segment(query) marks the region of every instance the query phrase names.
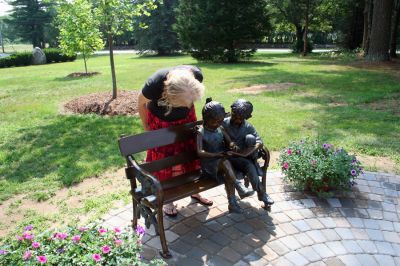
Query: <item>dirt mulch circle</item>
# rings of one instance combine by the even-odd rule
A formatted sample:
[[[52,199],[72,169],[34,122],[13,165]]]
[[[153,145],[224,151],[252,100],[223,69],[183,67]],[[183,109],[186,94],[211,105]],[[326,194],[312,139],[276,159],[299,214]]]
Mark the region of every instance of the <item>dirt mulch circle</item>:
[[[228,92],[236,93],[253,94],[259,94],[266,91],[279,91],[288,89],[290,87],[297,86],[301,84],[286,82],[288,83],[276,83],[264,84],[260,84],[242,88],[229,90]]]
[[[101,74],[100,72],[87,72],[89,73],[81,72],[76,72],[72,73],[66,76],[69,77],[73,77],[71,78],[78,77],[89,77]]]
[[[117,93],[117,98],[113,100],[112,97],[112,92],[96,93],[82,96],[64,104],[64,111],[67,113],[71,113],[84,114],[93,113],[101,115],[107,115],[111,116],[116,115],[125,115],[132,116],[138,114],[137,101],[139,91],[127,91],[119,90]]]

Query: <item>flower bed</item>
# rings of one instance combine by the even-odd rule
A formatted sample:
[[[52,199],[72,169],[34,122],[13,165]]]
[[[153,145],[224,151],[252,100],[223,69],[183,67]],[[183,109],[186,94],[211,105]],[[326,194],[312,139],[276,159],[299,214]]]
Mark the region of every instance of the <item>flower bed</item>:
[[[129,227],[123,229],[117,228],[110,230],[98,226],[75,228],[68,228],[64,231],[46,231],[38,235],[35,234],[32,226],[28,226],[22,234],[17,236],[4,245],[0,247],[0,265],[147,265],[141,259],[140,255],[141,247],[141,242],[139,237],[144,234],[144,229],[139,226],[135,232]],[[164,261],[156,260],[151,262],[151,264],[163,265]]]
[[[330,190],[349,190],[354,183],[354,179],[362,172],[361,164],[354,155],[349,155],[343,148],[335,149],[330,143],[322,143],[315,140],[306,139],[298,142],[292,142],[288,147],[281,151],[279,161],[284,175],[284,180],[288,182],[298,189],[303,190],[309,190],[316,193],[320,196],[331,196]]]

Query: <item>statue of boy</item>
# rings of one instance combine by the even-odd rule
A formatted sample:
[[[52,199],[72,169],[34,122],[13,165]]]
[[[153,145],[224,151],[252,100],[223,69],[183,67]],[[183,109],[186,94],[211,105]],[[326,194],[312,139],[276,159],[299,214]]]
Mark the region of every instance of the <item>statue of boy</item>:
[[[248,100],[240,99],[231,104],[231,116],[224,119],[223,126],[229,136],[234,143],[234,151],[232,154],[237,156],[228,158],[235,169],[243,172],[248,177],[253,189],[257,192],[258,198],[260,201],[264,202],[265,206],[271,206],[274,202],[270,196],[265,191],[265,189],[260,181],[259,176],[262,175],[262,170],[257,162],[259,149],[263,148],[263,143],[256,130],[247,120],[250,118],[253,110],[253,105]],[[237,188],[244,189],[244,187],[238,180],[236,183]]]
[[[237,201],[235,195],[235,189],[234,185],[236,178],[233,168],[230,162],[226,157],[230,155],[229,146],[231,142],[228,136],[221,126],[225,116],[225,110],[221,103],[207,99],[207,102],[202,110],[203,121],[203,125],[198,128],[196,141],[197,145],[197,153],[200,158],[202,171],[204,175],[215,179],[220,183],[224,183],[227,195],[229,212],[242,213],[242,210]]]

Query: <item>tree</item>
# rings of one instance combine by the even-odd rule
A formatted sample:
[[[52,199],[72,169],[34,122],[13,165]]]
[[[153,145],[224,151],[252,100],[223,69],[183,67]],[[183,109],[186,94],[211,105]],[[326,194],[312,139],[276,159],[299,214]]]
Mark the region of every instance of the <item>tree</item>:
[[[14,30],[17,35],[24,41],[32,42],[33,47],[37,47],[44,48],[46,43],[45,34],[45,27],[51,27],[51,22],[53,18],[49,11],[52,4],[50,1],[31,0],[13,0],[8,3],[13,6],[13,8],[10,14],[11,19],[7,21]]]
[[[135,20],[134,37],[137,42],[136,48],[142,53],[144,53],[149,50],[156,51],[158,55],[166,55],[171,54],[181,49],[177,35],[173,29],[173,24],[176,22],[174,9],[177,7],[178,1],[176,0],[163,0],[163,2],[159,5],[157,9],[150,11],[150,16],[143,15],[136,18]],[[144,23],[145,27],[142,26]]]
[[[392,25],[391,32],[390,54],[390,57],[395,58],[397,57],[396,53],[397,45],[397,35],[399,30],[400,14],[400,0],[395,0],[395,7],[393,11]]]
[[[113,38],[124,33],[124,31],[133,31],[133,20],[135,16],[146,15],[150,15],[149,10],[156,9],[155,0],[149,0],[138,3],[133,3],[132,0],[94,0],[97,15],[104,31],[106,35],[109,48],[110,63],[111,69],[113,93],[112,97],[114,100],[117,96],[117,86],[113,50]]]
[[[294,47],[294,52],[302,52],[304,56],[310,51],[309,46],[310,44],[308,38],[309,29],[316,28],[320,31],[324,31],[332,28],[332,21],[331,19],[333,11],[337,8],[335,1],[329,0],[270,0],[270,2],[277,12],[280,23],[285,22],[291,24],[292,28],[294,28],[296,35],[296,39]]]
[[[104,45],[101,34],[99,30],[99,22],[93,12],[91,3],[86,0],[74,0],[72,1],[68,1],[62,2],[58,10],[58,15],[57,20],[60,33],[59,38],[60,43],[59,45],[65,55],[73,55],[79,52],[82,54],[84,61],[86,75],[88,73],[87,68],[87,61],[89,56],[94,53],[94,51],[102,49]]]
[[[390,59],[389,55],[390,37],[391,22],[393,6],[393,0],[374,0],[372,24],[370,37],[368,51],[367,49],[366,59],[369,61],[386,61]]]
[[[263,0],[249,0],[245,1],[239,0],[181,0],[177,10],[177,22],[175,28],[179,39],[182,44],[184,49],[190,53],[193,57],[200,60],[226,62],[235,62],[240,59],[249,57],[255,52],[246,48],[245,43],[251,42],[260,41],[267,33],[270,28],[269,19],[266,8],[266,2]]]

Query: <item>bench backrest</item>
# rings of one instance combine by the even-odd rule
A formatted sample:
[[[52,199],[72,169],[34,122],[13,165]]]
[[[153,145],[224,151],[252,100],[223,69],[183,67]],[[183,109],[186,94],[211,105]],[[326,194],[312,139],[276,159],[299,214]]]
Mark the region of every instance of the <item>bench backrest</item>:
[[[202,121],[196,121],[188,124],[170,127],[152,131],[145,132],[140,134],[119,138],[119,146],[121,154],[125,157],[136,154],[153,148],[160,147],[179,142],[188,140],[195,137],[195,127],[202,124]],[[192,161],[198,158],[196,151],[188,152],[183,153],[156,161],[141,164],[140,166],[145,170],[149,172],[153,172],[176,165]]]

